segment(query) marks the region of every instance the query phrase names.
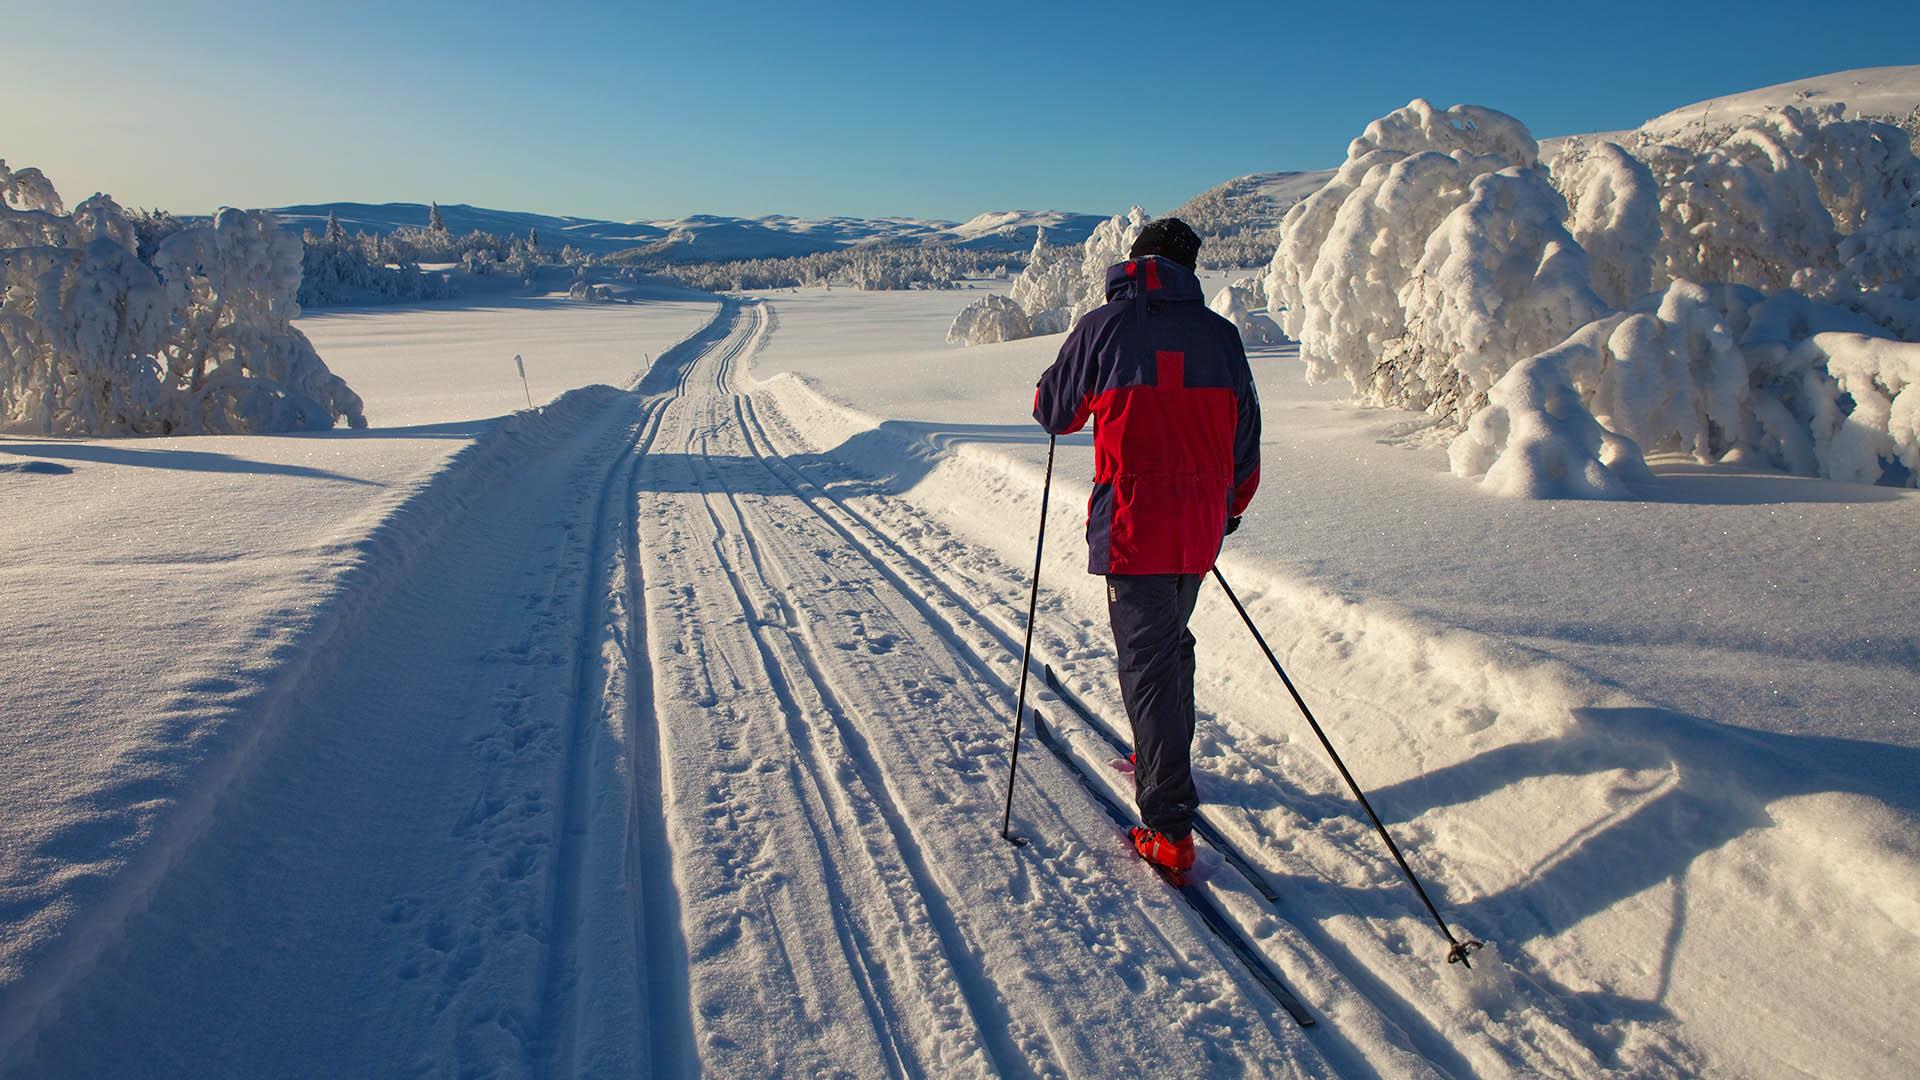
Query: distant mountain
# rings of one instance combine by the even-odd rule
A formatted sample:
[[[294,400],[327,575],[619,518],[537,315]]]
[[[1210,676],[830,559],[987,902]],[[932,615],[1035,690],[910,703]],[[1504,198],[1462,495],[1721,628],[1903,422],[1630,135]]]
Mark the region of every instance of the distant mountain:
[[[478,230],[496,234],[525,236],[530,229],[537,229],[543,246],[555,250],[569,243],[589,252],[604,253],[640,246],[660,240],[668,231],[644,222],[627,223],[480,208],[459,204],[442,204],[440,210],[448,229],[457,234]],[[349,232],[387,233],[401,227],[426,227],[430,208],[425,204],[403,203],[372,204],[340,202],[279,207],[272,211],[286,228],[298,231],[323,229],[330,211]]]
[[[1056,211],[999,211],[980,214],[966,222],[949,228],[946,233],[960,246],[986,250],[1025,250],[1031,248],[1037,234],[1044,228],[1049,245],[1062,246],[1083,243],[1107,216]]]
[[[816,219],[779,215],[750,218],[703,214],[677,219],[619,222],[443,204],[440,208],[445,224],[455,234],[477,230],[504,235],[526,235],[530,229],[538,230],[543,247],[554,249],[569,243],[596,255],[644,247],[658,257],[679,263],[801,256],[867,243],[950,243],[973,249],[1023,251],[1030,247],[1037,231],[1045,227],[1050,244],[1082,243],[1104,216],[1056,211],[1013,211],[985,213],[963,224],[938,219],[833,217]],[[273,210],[285,227],[297,231],[322,229],[330,212],[348,231],[384,234],[402,227],[426,227],[430,210],[426,204],[338,202],[281,207]]]

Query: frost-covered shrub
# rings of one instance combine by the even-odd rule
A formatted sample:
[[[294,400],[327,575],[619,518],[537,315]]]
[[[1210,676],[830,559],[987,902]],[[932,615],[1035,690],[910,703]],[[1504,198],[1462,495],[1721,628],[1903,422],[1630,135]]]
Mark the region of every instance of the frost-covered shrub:
[[[947,334],[947,342],[958,345],[975,345],[1014,340],[1033,336],[1031,324],[1025,312],[1017,303],[998,295],[990,295],[967,306],[957,315]]]
[[[1590,365],[1590,342],[1574,340],[1515,364],[1488,393],[1488,403],[1448,449],[1453,472],[1463,476],[1484,476],[1483,485],[1496,493],[1523,498],[1626,498],[1630,482],[1650,478],[1639,448],[1630,440],[1607,431],[1588,410],[1568,370],[1570,364]]]
[[[291,326],[301,268],[301,246],[265,213],[222,210],[211,223],[175,230],[159,242],[150,264],[139,259],[135,225],[113,201],[97,194],[65,215],[56,192],[35,169],[10,172],[0,162],[0,427],[54,434],[249,432],[327,427],[340,417],[364,427],[360,400],[320,360],[303,334]]]
[[[1482,397],[1516,359],[1544,350],[1608,310],[1606,304],[1590,289],[1586,254],[1561,224],[1566,207],[1540,169],[1514,167],[1474,177],[1467,197],[1427,236],[1424,251],[1396,298],[1404,313],[1406,333],[1388,346],[1370,384],[1374,394],[1391,403],[1421,408],[1463,423],[1481,405]]]
[[[1246,345],[1281,344],[1285,339],[1279,328],[1265,312],[1257,310],[1263,305],[1251,286],[1251,278],[1221,288],[1209,303],[1210,309],[1232,322]]]

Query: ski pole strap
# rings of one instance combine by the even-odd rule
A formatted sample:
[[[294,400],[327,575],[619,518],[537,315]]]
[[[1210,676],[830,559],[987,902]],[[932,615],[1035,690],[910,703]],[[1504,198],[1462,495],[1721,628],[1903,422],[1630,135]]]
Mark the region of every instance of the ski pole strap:
[[[1448,964],[1459,963],[1471,970],[1470,954],[1484,947],[1484,942],[1470,938],[1465,942],[1458,940],[1448,926],[1371,804],[1259,630],[1216,565],[1213,569],[1213,575],[1246,625],[1359,803],[1363,808],[1402,872],[1449,943]]]

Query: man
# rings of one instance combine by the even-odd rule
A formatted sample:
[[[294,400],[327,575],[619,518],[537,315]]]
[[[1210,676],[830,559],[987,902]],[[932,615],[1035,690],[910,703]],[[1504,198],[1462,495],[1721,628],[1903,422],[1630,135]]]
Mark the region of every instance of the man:
[[[1082,317],[1038,385],[1033,415],[1056,436],[1077,431],[1094,419],[1095,474],[1087,527],[1090,573],[1105,575],[1120,681],[1134,739],[1136,803],[1145,826],[1133,829],[1133,844],[1144,858],[1172,871],[1187,870],[1195,860],[1190,830],[1199,805],[1189,763],[1194,726],[1194,640],[1187,627],[1203,577],[1214,565],[1225,534],[1234,531],[1258,484],[1260,415],[1249,366],[1236,327],[1206,307],[1195,269],[1201,239],[1177,218],[1149,222],[1131,248],[1128,260],[1107,270],[1107,304]]]

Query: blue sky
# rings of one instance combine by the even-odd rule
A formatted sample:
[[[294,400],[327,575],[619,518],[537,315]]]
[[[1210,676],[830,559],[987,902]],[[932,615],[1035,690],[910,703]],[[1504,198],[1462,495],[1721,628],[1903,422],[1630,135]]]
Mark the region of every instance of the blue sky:
[[[1414,98],[1488,105],[1517,115],[1539,136],[1629,127],[1679,104],[1834,70],[1920,62],[1920,3],[1593,4],[1579,21],[1541,0],[1462,7],[1351,2],[1321,6],[1043,3],[649,4],[340,3],[333,6],[0,2],[0,66],[11,84],[0,117],[0,159],[43,168],[70,202],[102,189],[129,205],[202,212],[220,204],[249,206],[332,200],[445,202],[620,219],[693,213],[967,217],[986,209],[1165,210],[1210,185],[1252,171],[1333,166],[1365,122]]]

